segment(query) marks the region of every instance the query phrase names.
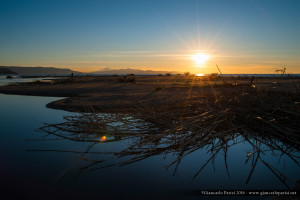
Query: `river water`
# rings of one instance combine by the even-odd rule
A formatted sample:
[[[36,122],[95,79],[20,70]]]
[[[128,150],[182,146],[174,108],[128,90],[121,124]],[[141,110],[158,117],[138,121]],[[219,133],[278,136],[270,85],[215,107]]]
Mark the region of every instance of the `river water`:
[[[72,115],[72,113],[59,110],[48,109],[44,105],[61,98],[9,95],[0,94],[0,120],[1,124],[0,145],[0,173],[1,195],[9,195],[9,199],[142,199],[200,199],[200,197],[186,195],[185,191],[200,190],[261,190],[288,189],[269,168],[261,162],[257,163],[250,180],[246,185],[247,179],[252,168],[251,163],[244,164],[247,156],[253,149],[250,144],[242,142],[229,148],[227,153],[228,174],[224,162],[224,153],[220,152],[215,156],[214,165],[210,162],[192,182],[192,178],[211,156],[207,149],[201,149],[185,157],[179,166],[177,173],[173,177],[174,167],[166,171],[165,167],[174,159],[171,155],[165,157],[161,156],[154,156],[139,162],[120,167],[115,166],[99,169],[102,163],[96,164],[91,168],[83,170],[90,162],[81,158],[83,152],[91,146],[91,142],[81,142],[63,139],[53,136],[46,136],[47,134],[35,131],[45,123],[59,123],[63,121],[63,116]],[[300,180],[300,172],[299,167],[292,159],[278,151],[266,151],[262,158],[267,162],[295,181]],[[126,147],[130,141],[122,140],[108,143],[97,143],[89,150],[93,152],[88,158],[92,160],[119,160],[112,155],[101,154],[101,152],[119,151]],[[272,197],[260,197],[260,199],[269,199]],[[287,186],[294,187],[289,182]],[[296,161],[300,161],[299,156]]]
[[[57,77],[50,77],[52,78],[46,77],[30,78],[23,78],[19,75],[9,75],[13,77],[11,78],[7,78],[7,75],[0,75],[0,86],[8,85],[14,83],[20,83],[29,82],[40,81],[44,80],[42,81],[47,81],[49,79],[54,79]]]

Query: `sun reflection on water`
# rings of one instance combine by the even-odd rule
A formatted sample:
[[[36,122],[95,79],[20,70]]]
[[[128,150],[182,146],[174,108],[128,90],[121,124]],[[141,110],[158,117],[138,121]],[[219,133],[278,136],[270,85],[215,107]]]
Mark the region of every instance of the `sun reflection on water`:
[[[101,142],[106,141],[107,137],[106,136],[102,136],[100,139],[100,141],[103,141]]]

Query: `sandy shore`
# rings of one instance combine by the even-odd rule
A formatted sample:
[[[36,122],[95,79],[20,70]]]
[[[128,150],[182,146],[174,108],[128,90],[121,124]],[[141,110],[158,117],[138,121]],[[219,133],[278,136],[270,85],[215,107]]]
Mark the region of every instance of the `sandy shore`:
[[[26,83],[18,84],[0,87],[0,93],[9,94],[59,97],[67,97],[64,99],[49,103],[47,107],[55,109],[59,109],[71,111],[86,111],[91,105],[97,112],[133,112],[142,107],[153,107],[159,109],[166,106],[170,107],[179,107],[200,96],[206,92],[217,92],[221,90],[228,89],[233,90],[238,87],[249,87],[251,77],[245,78],[241,77],[237,78],[225,78],[225,86],[222,79],[212,80],[205,77],[164,76],[122,76],[112,77],[78,77],[61,79],[50,82],[42,83],[44,82]],[[252,87],[273,89],[287,92],[295,90],[300,84],[300,79],[296,78],[282,79],[284,78],[259,78],[254,80]]]

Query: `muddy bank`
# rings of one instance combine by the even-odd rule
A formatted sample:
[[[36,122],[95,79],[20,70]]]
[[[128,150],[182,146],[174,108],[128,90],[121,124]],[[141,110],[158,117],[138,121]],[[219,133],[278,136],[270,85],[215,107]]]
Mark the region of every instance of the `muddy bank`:
[[[0,87],[0,93],[9,94],[60,97],[67,97],[64,99],[52,102],[46,106],[50,108],[71,111],[88,111],[91,105],[96,112],[134,112],[141,108],[149,107],[158,109],[166,107],[173,108],[183,107],[191,101],[200,97],[202,93],[213,92],[217,92],[225,90],[234,90],[241,87],[249,87],[250,80],[246,78],[239,80],[235,78],[226,78],[226,86],[222,80],[211,80],[205,77],[193,77],[173,76],[169,77],[163,76],[130,76],[126,77],[80,77],[55,80],[46,83],[40,82],[18,84]],[[272,78],[261,78],[254,81],[251,87],[262,88],[266,88],[286,92],[292,92],[297,89],[299,83],[299,79],[291,79],[287,80]]]

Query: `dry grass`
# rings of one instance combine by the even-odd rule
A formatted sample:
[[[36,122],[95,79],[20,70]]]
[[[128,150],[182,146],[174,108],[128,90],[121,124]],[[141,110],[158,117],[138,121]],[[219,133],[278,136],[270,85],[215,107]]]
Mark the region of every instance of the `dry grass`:
[[[91,110],[76,117],[67,117],[65,122],[58,124],[46,124],[40,130],[66,139],[78,141],[89,141],[95,144],[99,143],[99,136],[92,139],[94,133],[100,130],[105,130],[103,136],[107,132],[115,136],[113,140],[120,139],[131,139],[131,145],[122,151],[112,153],[118,157],[131,157],[124,162],[113,163],[117,165],[125,165],[157,155],[174,154],[175,158],[168,167],[175,166],[174,175],[177,168],[184,157],[200,149],[206,149],[211,156],[195,175],[193,179],[210,163],[214,164],[214,159],[218,153],[224,152],[224,161],[229,175],[227,163],[227,152],[230,147],[242,142],[246,142],[253,146],[253,151],[249,153],[245,159],[246,163],[251,160],[252,169],[246,181],[249,182],[258,161],[262,162],[284,184],[289,188],[289,183],[295,184],[294,180],[286,176],[263,159],[262,155],[268,151],[278,151],[287,156],[299,166],[299,157],[294,153],[299,152],[300,142],[300,105],[299,107],[300,97],[298,90],[269,90],[264,88],[240,86],[236,87],[223,85],[221,90],[212,90],[196,97],[190,98],[184,103],[180,105],[161,108],[141,106],[129,115],[137,120],[128,120],[128,115],[113,115],[103,118]],[[82,169],[98,169],[95,165],[96,161],[89,161],[92,163]],[[260,148],[263,144],[267,149]],[[100,167],[112,166],[108,164]],[[133,132],[132,129],[139,130]],[[122,122],[118,125],[113,124]]]

